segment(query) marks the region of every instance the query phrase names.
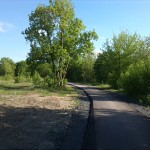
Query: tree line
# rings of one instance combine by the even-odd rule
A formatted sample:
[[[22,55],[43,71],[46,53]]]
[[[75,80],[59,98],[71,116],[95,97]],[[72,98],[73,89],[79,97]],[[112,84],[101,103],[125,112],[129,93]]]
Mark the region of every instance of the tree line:
[[[132,34],[126,31],[122,31],[119,35],[114,35],[112,39],[106,41],[103,47],[102,52],[98,57],[94,65],[94,67],[96,78],[97,81],[103,83],[107,83],[111,85],[112,87],[117,88],[123,88],[130,96],[146,101],[143,103],[148,103],[150,104],[150,54],[150,37],[147,37],[143,38],[139,35],[136,33]]]
[[[94,47],[93,40],[97,40],[99,35],[94,31],[87,31],[83,21],[75,16],[74,8],[72,2],[69,0],[50,0],[48,6],[40,5],[29,15],[29,27],[25,29],[22,33],[30,44],[31,48],[26,60],[14,63],[12,59],[4,57],[0,61],[0,75],[5,79],[15,79],[15,82],[32,81],[36,85],[52,87],[63,86],[67,81],[78,82],[94,82],[110,84],[113,88],[122,88],[130,95],[139,99],[144,99],[146,103],[150,103],[150,37],[143,38],[136,33],[132,34],[127,31],[123,31],[117,35],[114,34],[112,39],[106,40],[103,46],[101,53],[96,57],[94,53]]]

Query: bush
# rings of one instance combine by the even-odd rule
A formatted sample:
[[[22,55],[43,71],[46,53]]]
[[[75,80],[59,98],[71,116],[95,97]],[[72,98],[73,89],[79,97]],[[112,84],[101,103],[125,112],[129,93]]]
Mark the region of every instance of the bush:
[[[116,88],[118,88],[118,83],[119,79],[116,73],[114,71],[113,73],[109,73],[108,78],[108,84],[112,85],[111,86],[111,87]]]
[[[57,86],[58,84],[59,83],[55,81],[54,78],[52,78],[48,76],[44,78],[44,86],[53,87]]]
[[[65,86],[68,82],[69,81],[65,78],[63,81],[63,82]]]
[[[144,102],[142,103],[147,103],[148,101],[149,88],[150,76],[150,65],[149,65],[143,61],[141,61],[136,64],[132,65],[130,65],[129,69],[123,74],[121,76],[121,82],[123,86],[123,87],[127,93],[131,96],[142,100]]]
[[[35,71],[35,72],[32,78],[33,82],[34,85],[37,86],[42,85],[43,79],[43,77],[42,79],[39,73]]]
[[[26,82],[32,82],[32,77],[31,79],[30,75],[26,76],[22,75],[15,77],[15,83]]]

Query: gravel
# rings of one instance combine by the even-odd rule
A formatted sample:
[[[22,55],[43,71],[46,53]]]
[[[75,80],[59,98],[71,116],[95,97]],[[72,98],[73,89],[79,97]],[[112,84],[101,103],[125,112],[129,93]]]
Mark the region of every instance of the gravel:
[[[81,96],[81,101],[80,106],[76,107],[71,113],[72,118],[70,123],[66,129],[66,130],[62,136],[58,139],[60,142],[60,147],[57,149],[65,149],[78,150],[82,149],[82,148],[84,141],[84,137],[86,132],[88,120],[89,114],[90,104],[89,100],[85,94],[82,90],[80,90]]]
[[[145,106],[143,106],[137,103],[135,99],[131,98],[130,99],[127,95],[119,93],[115,93],[109,92],[110,93],[116,97],[118,97],[120,100],[128,102],[129,104],[130,105],[135,108],[138,112],[147,117],[150,117],[150,108]]]

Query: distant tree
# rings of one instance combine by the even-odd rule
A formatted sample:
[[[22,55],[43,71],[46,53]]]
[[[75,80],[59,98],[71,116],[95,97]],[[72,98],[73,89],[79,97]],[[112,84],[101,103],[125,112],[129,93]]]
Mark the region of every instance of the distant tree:
[[[81,73],[84,82],[91,82],[95,81],[94,68],[95,58],[94,54],[87,54],[83,56],[82,61],[81,70],[82,68],[81,72],[82,70],[82,75]]]
[[[44,64],[40,64],[37,68],[36,70],[42,78],[44,78],[48,76],[52,75],[52,66],[48,63],[42,63]]]
[[[27,61],[21,61],[16,63],[15,76],[26,76],[28,71],[28,66],[26,62]]]
[[[22,82],[25,81],[23,82],[30,81],[31,81],[31,72],[28,65],[27,65],[26,61],[21,61],[16,63],[15,76],[15,82]]]
[[[84,55],[83,55],[78,58],[78,61],[76,58],[76,61],[72,61],[72,62],[69,67],[68,73],[67,74],[67,79],[68,77],[69,81],[80,82],[91,82],[95,81],[94,66],[95,61],[96,59],[94,54],[90,54],[88,53]]]
[[[0,76],[3,76],[7,78],[13,78],[15,73],[15,64],[13,60],[7,57],[4,57],[0,59]]]
[[[37,86],[41,85],[43,80],[40,75],[36,70],[33,76],[33,83],[36,87]]]

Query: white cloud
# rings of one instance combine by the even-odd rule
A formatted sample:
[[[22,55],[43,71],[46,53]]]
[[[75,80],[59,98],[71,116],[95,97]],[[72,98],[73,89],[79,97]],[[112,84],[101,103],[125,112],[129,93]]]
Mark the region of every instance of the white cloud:
[[[5,22],[0,21],[0,32],[6,32],[10,30],[13,26],[12,24]]]

